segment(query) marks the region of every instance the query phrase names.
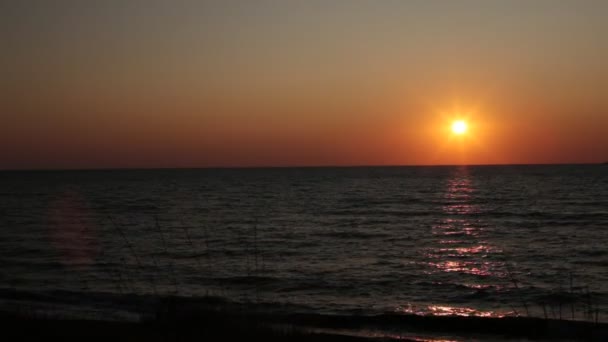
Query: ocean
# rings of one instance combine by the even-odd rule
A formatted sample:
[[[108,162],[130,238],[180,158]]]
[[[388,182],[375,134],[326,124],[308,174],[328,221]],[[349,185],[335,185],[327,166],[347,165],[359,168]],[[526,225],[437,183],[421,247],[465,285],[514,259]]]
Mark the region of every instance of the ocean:
[[[127,299],[170,295],[195,299],[208,296],[221,297],[231,302],[263,304],[265,309],[322,314],[374,315],[379,313],[478,316],[526,316],[607,321],[608,309],[608,165],[521,165],[497,166],[192,169],[63,171],[0,171],[0,309],[74,316],[101,316],[127,320],[137,313]]]

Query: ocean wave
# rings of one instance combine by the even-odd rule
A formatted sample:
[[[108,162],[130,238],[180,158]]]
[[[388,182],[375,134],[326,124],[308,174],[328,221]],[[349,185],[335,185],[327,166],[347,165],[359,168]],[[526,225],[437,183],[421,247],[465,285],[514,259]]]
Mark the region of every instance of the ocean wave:
[[[372,232],[356,231],[333,231],[331,232],[327,232],[312,234],[313,236],[317,236],[330,238],[345,239],[363,239],[386,238],[392,236],[386,233]]]

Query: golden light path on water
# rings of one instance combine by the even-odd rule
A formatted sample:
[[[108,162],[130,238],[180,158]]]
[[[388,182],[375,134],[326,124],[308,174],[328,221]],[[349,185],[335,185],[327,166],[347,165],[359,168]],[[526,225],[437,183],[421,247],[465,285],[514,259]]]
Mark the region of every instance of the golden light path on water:
[[[443,200],[442,213],[444,217],[431,227],[431,233],[435,240],[432,246],[425,251],[427,274],[434,275],[441,273],[451,273],[459,285],[475,291],[490,288],[499,289],[505,287],[505,282],[496,280],[504,279],[507,275],[504,263],[491,258],[504,252],[487,240],[485,231],[487,227],[481,218],[484,209],[475,201],[476,190],[472,176],[466,166],[456,170],[447,182]],[[451,316],[503,317],[515,314],[510,310],[485,310],[477,308],[454,306],[443,303],[423,306],[410,304],[397,310],[403,313],[423,315]],[[472,277],[478,281],[471,281]]]

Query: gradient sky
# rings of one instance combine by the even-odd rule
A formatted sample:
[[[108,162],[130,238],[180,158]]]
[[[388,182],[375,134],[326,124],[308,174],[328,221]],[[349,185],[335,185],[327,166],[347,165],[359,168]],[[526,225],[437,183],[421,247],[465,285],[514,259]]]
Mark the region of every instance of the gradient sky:
[[[608,1],[515,1],[360,1],[354,0],[336,1],[23,1],[0,1],[0,73],[0,169],[247,166],[556,163],[608,161]],[[458,139],[448,131],[452,120],[463,116],[469,121],[470,133]]]

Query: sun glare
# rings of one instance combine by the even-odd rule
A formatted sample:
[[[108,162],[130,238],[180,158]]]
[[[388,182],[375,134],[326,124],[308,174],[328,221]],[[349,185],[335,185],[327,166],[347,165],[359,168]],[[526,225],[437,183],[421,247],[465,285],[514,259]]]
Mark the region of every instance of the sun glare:
[[[465,121],[461,120],[456,120],[458,121],[454,121],[452,125],[452,131],[454,134],[461,135],[467,132],[467,124]]]

